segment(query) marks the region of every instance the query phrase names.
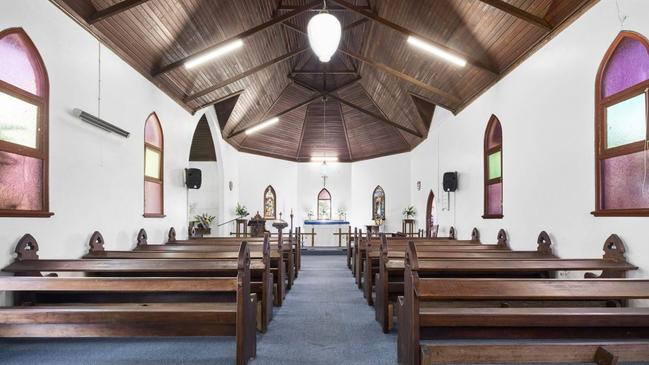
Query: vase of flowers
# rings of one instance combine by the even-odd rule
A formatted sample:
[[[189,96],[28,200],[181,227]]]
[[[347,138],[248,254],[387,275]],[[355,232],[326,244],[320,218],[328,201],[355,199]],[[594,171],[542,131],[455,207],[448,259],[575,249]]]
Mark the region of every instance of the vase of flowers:
[[[403,210],[403,214],[406,219],[413,219],[416,215],[416,211],[414,206],[411,205],[409,206]]]
[[[196,215],[194,218],[194,222],[196,229],[201,231],[200,232],[203,234],[210,234],[211,232],[211,225],[213,222],[215,218],[215,216],[211,216],[206,213],[201,214],[203,215]]]
[[[339,208],[337,211],[338,216],[339,220],[344,220],[346,217],[346,212],[343,208]]]

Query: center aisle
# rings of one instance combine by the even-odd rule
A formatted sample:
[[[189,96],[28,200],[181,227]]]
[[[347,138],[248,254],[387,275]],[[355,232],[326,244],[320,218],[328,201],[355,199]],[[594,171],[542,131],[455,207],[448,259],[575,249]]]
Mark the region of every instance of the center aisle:
[[[346,268],[345,256],[311,256],[303,255],[302,266],[299,276],[281,308],[275,314],[266,334],[258,337],[257,359],[250,363],[255,365],[280,364],[396,364],[396,334],[383,334],[379,325],[375,320],[373,307],[369,307],[355,284],[350,271]]]

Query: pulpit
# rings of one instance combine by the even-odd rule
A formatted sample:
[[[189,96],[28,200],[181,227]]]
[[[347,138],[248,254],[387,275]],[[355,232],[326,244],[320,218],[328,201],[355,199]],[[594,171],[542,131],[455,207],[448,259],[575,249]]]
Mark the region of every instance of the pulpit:
[[[257,213],[248,223],[249,228],[250,226],[250,236],[253,237],[263,237],[265,233],[265,229],[266,219],[262,218],[259,212],[257,212]]]

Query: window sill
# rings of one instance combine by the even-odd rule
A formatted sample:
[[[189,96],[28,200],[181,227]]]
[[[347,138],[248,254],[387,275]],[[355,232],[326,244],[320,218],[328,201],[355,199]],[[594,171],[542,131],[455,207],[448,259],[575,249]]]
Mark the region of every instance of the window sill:
[[[40,211],[35,211],[13,210],[0,210],[0,217],[11,217],[34,218],[48,218],[54,215],[54,212]]]
[[[485,219],[501,219],[505,216],[501,214],[502,215],[483,215],[482,218]]]
[[[146,218],[164,218],[167,216],[164,214],[143,214],[143,217]]]
[[[649,217],[649,209],[617,209],[615,210],[597,210],[590,213],[596,217]]]

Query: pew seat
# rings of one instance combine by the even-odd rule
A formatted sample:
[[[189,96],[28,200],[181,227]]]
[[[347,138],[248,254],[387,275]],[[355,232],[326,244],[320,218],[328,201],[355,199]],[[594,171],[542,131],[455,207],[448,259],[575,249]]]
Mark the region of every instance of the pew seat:
[[[470,342],[435,342],[431,343],[425,342],[421,345],[421,365],[446,364],[535,364],[540,363],[565,364],[583,364],[614,365],[616,361],[625,362],[645,362],[649,357],[649,342],[639,341],[593,341],[527,342],[523,341],[509,342],[491,342],[482,343]]]

